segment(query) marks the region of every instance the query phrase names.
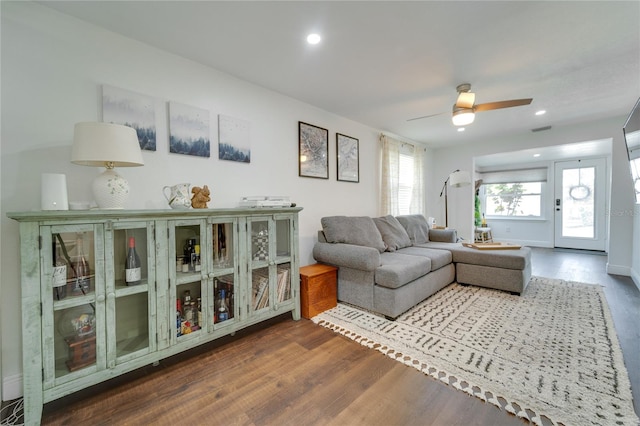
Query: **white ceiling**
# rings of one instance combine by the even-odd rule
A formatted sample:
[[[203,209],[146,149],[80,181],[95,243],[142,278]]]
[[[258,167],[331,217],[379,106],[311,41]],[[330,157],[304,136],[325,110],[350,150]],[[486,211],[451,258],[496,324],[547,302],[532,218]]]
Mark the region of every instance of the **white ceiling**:
[[[350,1],[253,1],[44,1],[40,3],[134,39],[193,60],[372,127],[436,147],[513,134],[549,125],[557,126],[628,114],[640,95],[640,1],[615,2],[611,1]],[[480,113],[462,134],[450,122],[450,112],[456,97],[455,86],[470,82],[478,103],[532,97],[532,105]],[[317,46],[308,45],[304,39],[309,32],[319,32],[324,40]],[[442,112],[446,114],[407,123],[409,118]],[[540,118],[533,113],[542,108],[549,112]]]

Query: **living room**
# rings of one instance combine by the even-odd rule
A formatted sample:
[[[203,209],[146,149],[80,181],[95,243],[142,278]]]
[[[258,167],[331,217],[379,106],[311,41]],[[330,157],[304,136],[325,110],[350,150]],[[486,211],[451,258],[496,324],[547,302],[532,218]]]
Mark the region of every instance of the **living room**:
[[[6,216],[7,212],[37,210],[40,206],[40,179],[42,173],[65,173],[70,201],[91,200],[90,182],[98,170],[70,163],[74,123],[101,120],[101,91],[104,84],[152,96],[155,100],[158,144],[156,152],[143,152],[145,166],[120,170],[132,186],[128,209],[166,209],[163,186],[184,182],[211,188],[210,208],[235,207],[244,195],[285,195],[304,209],[300,214],[300,265],[314,263],[312,252],[322,217],[334,215],[377,215],[379,211],[379,128],[375,128],[171,53],[61,13],[38,2],[2,2],[2,169],[1,173],[2,253],[2,400],[12,399],[21,395],[21,371],[20,328],[14,325],[21,316],[20,262],[18,224]],[[615,116],[589,117],[581,124],[555,125],[551,131],[481,138],[451,147],[426,147],[426,215],[435,217],[438,223],[445,223],[443,201],[439,194],[444,180],[453,169],[473,170],[476,158],[494,154],[598,140],[611,141],[607,266],[610,273],[632,276],[640,287],[640,216],[631,196],[633,191],[621,128],[633,102]],[[166,104],[171,101],[197,106],[210,111],[213,124],[220,113],[251,121],[252,160],[246,164],[195,157],[169,154]],[[329,161],[330,179],[307,179],[298,176],[298,125],[299,120],[329,129],[329,159],[335,159],[334,132],[359,138],[359,183],[336,182],[334,160]],[[471,186],[449,191],[449,224],[468,240],[473,238],[473,191]],[[639,91],[637,83],[630,98],[637,99]]]

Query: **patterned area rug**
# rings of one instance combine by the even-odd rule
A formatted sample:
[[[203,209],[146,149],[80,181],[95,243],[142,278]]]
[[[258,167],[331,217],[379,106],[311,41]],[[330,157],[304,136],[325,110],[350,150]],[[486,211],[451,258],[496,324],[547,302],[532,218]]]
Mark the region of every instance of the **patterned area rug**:
[[[577,425],[639,425],[639,420],[634,411],[629,379],[604,293],[600,286],[554,279],[533,277],[524,294],[515,296],[505,292],[471,286],[452,284],[393,321],[341,303],[337,307],[316,316],[313,321],[417,369],[458,389],[480,398],[535,424],[543,424],[542,415],[554,424]]]

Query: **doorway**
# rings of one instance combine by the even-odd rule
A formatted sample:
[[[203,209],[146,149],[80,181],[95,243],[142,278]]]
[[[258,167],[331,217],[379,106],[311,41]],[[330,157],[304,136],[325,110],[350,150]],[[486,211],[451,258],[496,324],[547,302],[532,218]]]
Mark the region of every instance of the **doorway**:
[[[555,162],[555,188],[554,195],[555,232],[554,247],[601,251],[606,251],[606,223],[605,219],[606,201],[605,177],[606,173],[606,161],[604,158]]]

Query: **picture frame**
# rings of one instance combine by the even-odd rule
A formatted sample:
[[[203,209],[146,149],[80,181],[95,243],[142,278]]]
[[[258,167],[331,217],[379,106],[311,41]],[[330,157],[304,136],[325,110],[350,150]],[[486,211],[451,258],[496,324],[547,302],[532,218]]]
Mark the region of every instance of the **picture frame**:
[[[157,140],[156,119],[156,113],[158,100],[153,97],[112,86],[106,85],[102,85],[102,108],[103,122],[124,125],[135,129],[139,142],[141,150],[156,151]]]
[[[299,154],[298,158],[299,172],[299,177],[307,177],[325,179],[329,179],[328,148],[328,130],[305,122],[299,121]]]
[[[190,155],[200,157],[210,157],[210,122],[209,111],[204,109],[175,102],[169,102],[169,152],[177,154]]]
[[[337,180],[347,182],[359,183],[359,140],[350,136],[339,133],[336,133],[336,146],[337,168]]]

